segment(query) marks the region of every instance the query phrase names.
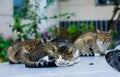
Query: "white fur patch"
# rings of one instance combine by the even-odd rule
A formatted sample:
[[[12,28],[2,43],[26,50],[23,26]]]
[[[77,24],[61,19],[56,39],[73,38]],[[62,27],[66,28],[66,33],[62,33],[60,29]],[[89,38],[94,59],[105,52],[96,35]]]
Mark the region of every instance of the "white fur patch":
[[[63,60],[61,55],[59,55],[59,58],[57,60],[58,63],[62,64],[66,61]]]
[[[69,66],[79,62],[80,61],[79,54],[79,50],[77,49],[73,55],[73,57],[72,61],[63,60],[61,55],[59,55],[59,58],[55,61],[57,62],[55,62],[57,66]]]
[[[46,56],[42,58],[42,60],[49,61],[50,61],[48,56]]]
[[[94,53],[95,56],[100,56],[100,53]]]
[[[100,42],[102,41],[97,40],[96,42],[98,46],[99,47],[101,52],[106,52],[106,51],[110,44],[110,42],[104,43]]]
[[[79,58],[79,50],[77,48],[76,51],[74,55],[73,54],[73,59],[77,58],[78,56]]]
[[[63,60],[61,55],[59,55],[59,58],[55,61],[57,62],[55,62],[57,66],[69,66],[69,61]]]

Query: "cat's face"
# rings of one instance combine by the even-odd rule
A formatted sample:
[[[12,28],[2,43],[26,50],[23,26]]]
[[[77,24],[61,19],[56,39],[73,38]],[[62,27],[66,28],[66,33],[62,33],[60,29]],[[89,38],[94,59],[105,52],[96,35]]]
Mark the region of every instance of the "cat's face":
[[[97,44],[101,50],[102,51],[106,51],[108,47],[109,46],[111,41],[112,41],[112,39],[111,35],[112,31],[110,30],[107,32],[106,32],[102,30],[97,30],[98,34],[97,32],[98,36],[97,34],[97,39],[96,40]]]
[[[97,36],[97,40],[101,42],[102,43],[106,43],[111,41],[112,39],[111,35],[112,31],[111,30],[107,32],[106,32],[102,30],[97,30],[98,34]]]
[[[71,65],[75,63],[75,59],[76,61],[79,57],[79,52],[77,48],[72,45],[71,46],[65,47],[64,46],[62,47],[61,48],[60,52],[57,52],[55,56],[56,62],[58,66],[66,66]]]

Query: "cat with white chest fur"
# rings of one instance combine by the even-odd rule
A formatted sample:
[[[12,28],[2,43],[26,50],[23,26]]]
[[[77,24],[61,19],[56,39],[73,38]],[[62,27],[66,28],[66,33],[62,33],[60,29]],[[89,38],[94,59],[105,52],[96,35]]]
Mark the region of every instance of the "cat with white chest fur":
[[[110,30],[107,32],[106,32],[101,29],[99,29],[101,30],[97,29],[97,33],[95,33],[89,32],[79,36],[75,41],[74,43],[79,50],[81,56],[92,56],[103,55],[107,52],[106,51],[110,45],[110,44],[112,40],[112,35],[111,37],[112,33],[112,30]]]

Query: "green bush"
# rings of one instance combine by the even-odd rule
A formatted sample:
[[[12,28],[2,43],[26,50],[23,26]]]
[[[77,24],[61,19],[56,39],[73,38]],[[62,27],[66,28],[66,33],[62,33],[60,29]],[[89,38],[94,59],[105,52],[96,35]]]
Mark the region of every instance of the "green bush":
[[[10,44],[14,43],[13,42],[12,38],[6,37],[8,38],[4,38],[2,33],[1,35],[0,33],[0,57],[1,57],[3,62],[6,62],[7,61],[6,52],[8,48],[10,45]]]
[[[90,24],[82,23],[77,24],[79,25],[74,25],[69,23],[68,28],[67,29],[62,27],[59,27],[59,31],[60,30],[58,34],[59,34],[58,37],[68,38],[69,39],[73,42],[74,42],[76,38],[80,35],[85,33],[86,32],[95,32],[94,26],[92,22]],[[69,22],[69,21],[68,20],[68,22]]]
[[[17,34],[18,38],[17,40],[27,39],[36,38],[42,38],[46,37],[46,32],[44,35],[43,33],[42,35],[41,30],[39,26],[44,26],[40,24],[42,24],[42,21],[46,21],[55,19],[62,18],[69,19],[71,15],[72,16],[75,16],[75,13],[70,13],[66,12],[61,14],[55,14],[51,16],[47,16],[45,13],[45,15],[43,14],[39,15],[38,12],[38,11],[45,9],[43,10],[47,10],[52,3],[54,3],[55,0],[47,0],[47,5],[43,7],[45,8],[41,9],[41,5],[40,7],[41,4],[39,2],[43,0],[34,0],[35,3],[33,4],[30,3],[30,0],[24,0],[25,3],[24,4],[26,5],[16,10],[19,15],[15,15],[14,18],[14,24],[9,26],[12,28],[12,32],[18,33]],[[47,32],[47,34],[49,34],[48,32],[53,33],[54,33],[52,29],[50,28],[49,28],[46,30]],[[26,9],[26,12],[21,12],[21,9],[24,9],[22,8]],[[25,23],[23,23],[21,22],[24,21],[29,21]]]

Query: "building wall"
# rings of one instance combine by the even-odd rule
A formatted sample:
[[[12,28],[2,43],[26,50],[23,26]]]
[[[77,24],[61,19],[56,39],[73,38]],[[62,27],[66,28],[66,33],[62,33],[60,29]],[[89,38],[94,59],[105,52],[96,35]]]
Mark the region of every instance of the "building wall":
[[[60,13],[69,12],[76,12],[76,16],[71,18],[71,20],[107,20],[111,18],[113,12],[114,6],[109,6],[111,5],[107,6],[96,6],[95,1],[96,0],[59,0]],[[63,19],[62,19],[60,20],[65,20]]]
[[[54,15],[59,14],[59,7],[58,3],[59,5],[58,0],[54,0],[56,1],[52,4],[50,6],[47,10],[47,13],[46,13],[48,17],[50,17]],[[47,22],[48,26],[51,25],[53,25],[58,22],[59,19],[52,19],[48,21]]]
[[[79,20],[77,21],[82,20],[107,20],[111,18],[113,10],[114,7],[112,6],[96,6],[95,1],[96,0],[54,0],[56,1],[55,4],[53,4],[48,10],[47,8],[47,13],[45,13],[49,16],[51,16],[55,14],[69,12],[76,12],[76,16],[75,17],[71,17],[70,21],[71,20]],[[0,0],[0,32],[4,32],[4,36],[6,37],[11,36],[13,36],[11,29],[9,27],[10,24],[13,24],[13,0]],[[49,24],[51,25],[56,23],[57,22],[59,21],[57,20],[49,20],[51,21],[47,21],[48,26]],[[61,18],[60,20],[65,20]]]
[[[14,33],[12,33],[11,28],[8,26],[14,23],[13,16],[14,7],[13,9],[14,4],[13,6],[13,0],[0,0],[0,33],[4,33],[3,37],[4,36],[5,37],[14,36],[16,39],[16,34]],[[58,0],[54,0],[56,1],[50,6],[51,7],[46,10],[46,15],[50,17],[53,16],[53,15],[58,13]],[[42,27],[41,31],[45,29],[43,28],[47,28],[46,27],[54,24],[59,21],[56,19],[54,20],[50,20],[44,23],[46,24],[42,25],[41,29]],[[26,24],[26,21],[23,21],[23,24],[25,22]]]
[[[13,16],[12,18],[13,12],[13,0],[0,0],[0,34],[1,32],[5,34],[4,35],[6,38],[10,36],[11,34],[12,36],[11,28],[10,30],[9,25],[13,23]]]

